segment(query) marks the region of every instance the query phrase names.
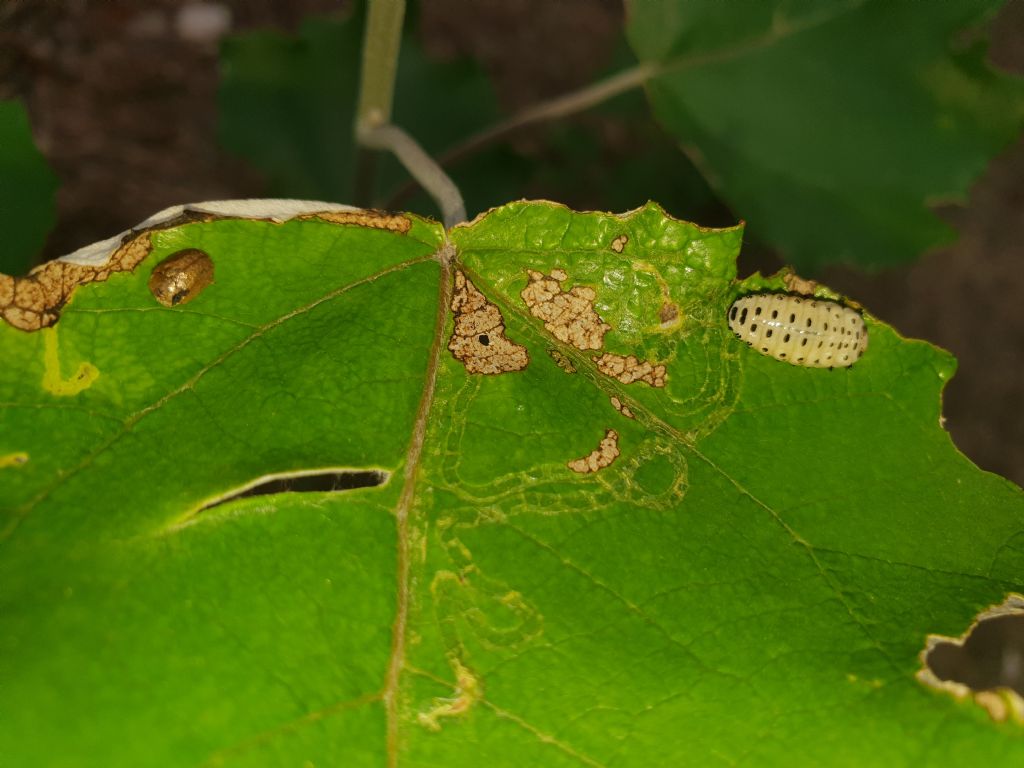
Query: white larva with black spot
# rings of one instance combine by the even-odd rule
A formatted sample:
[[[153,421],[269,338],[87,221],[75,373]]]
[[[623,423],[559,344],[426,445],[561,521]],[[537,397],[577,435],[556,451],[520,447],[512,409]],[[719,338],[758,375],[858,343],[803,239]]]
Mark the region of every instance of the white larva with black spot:
[[[731,306],[728,313],[729,326],[738,338],[759,352],[795,365],[821,368],[848,367],[858,360],[867,348],[868,334],[861,313],[835,302],[787,294],[765,293],[747,295],[736,300]]]

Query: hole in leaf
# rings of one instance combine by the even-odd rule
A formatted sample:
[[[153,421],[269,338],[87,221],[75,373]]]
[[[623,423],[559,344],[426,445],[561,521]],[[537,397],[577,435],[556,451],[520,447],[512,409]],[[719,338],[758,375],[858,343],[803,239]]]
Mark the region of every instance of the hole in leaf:
[[[937,642],[927,654],[926,663],[939,679],[963,684],[975,691],[989,690],[1000,687],[1011,688],[1024,697],[1024,615],[1006,615],[981,621],[975,626],[962,646],[954,642]]]
[[[1010,595],[1002,604],[987,609],[978,615],[974,622],[960,638],[931,635],[922,654],[923,666],[917,676],[921,682],[949,693],[960,699],[971,697],[988,711],[993,720],[1004,720],[1010,715],[1019,720],[1024,719],[1024,596]]]
[[[203,506],[198,512],[201,513],[234,501],[254,496],[287,493],[309,493],[342,492],[362,488],[379,486],[387,482],[391,473],[379,470],[335,470],[325,471],[303,472],[264,476],[253,483],[238,490],[227,494]]]

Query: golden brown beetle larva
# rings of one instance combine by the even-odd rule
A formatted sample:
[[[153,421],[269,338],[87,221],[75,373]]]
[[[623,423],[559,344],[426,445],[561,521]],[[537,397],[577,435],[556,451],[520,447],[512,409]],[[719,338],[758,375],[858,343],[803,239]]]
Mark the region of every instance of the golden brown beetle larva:
[[[738,299],[731,305],[728,314],[729,325],[737,337],[759,352],[794,365],[825,368],[850,366],[859,359],[867,347],[868,340],[867,329],[859,312],[835,302],[785,294],[764,293],[747,295]]]
[[[214,280],[214,265],[208,254],[198,249],[190,248],[175,253],[160,262],[154,269],[148,283],[148,287],[155,298],[164,306],[171,307],[186,303],[194,298]]]

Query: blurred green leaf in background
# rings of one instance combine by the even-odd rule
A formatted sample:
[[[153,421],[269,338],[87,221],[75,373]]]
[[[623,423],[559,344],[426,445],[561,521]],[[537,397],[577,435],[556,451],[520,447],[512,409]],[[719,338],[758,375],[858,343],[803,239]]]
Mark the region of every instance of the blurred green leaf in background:
[[[965,199],[969,186],[993,156],[1018,135],[1024,116],[1024,81],[999,74],[985,63],[985,44],[975,40],[956,42],[991,16],[1001,3],[970,0],[930,3],[896,0],[736,2],[663,0],[630,1],[628,35],[642,61],[657,63],[663,72],[647,85],[656,116],[675,135],[737,215],[747,220],[754,235],[779,249],[787,261],[804,270],[840,260],[871,267],[911,261],[926,249],[952,240],[953,232],[927,208],[930,203]]]
[[[41,248],[55,220],[55,196],[58,184],[56,177],[33,141],[27,114],[23,106],[15,101],[0,101],[0,230],[3,234],[3,246],[0,250],[0,273],[19,274],[26,272]]]

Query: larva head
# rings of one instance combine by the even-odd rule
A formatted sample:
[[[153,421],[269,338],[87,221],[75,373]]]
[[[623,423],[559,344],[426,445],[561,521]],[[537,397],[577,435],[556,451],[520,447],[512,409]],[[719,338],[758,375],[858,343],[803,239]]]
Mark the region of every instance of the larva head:
[[[868,338],[867,329],[859,312],[835,302],[782,293],[759,293],[741,297],[732,304],[728,312],[728,324],[736,336],[758,352],[795,365],[821,368],[848,367],[858,360],[867,348]]]

